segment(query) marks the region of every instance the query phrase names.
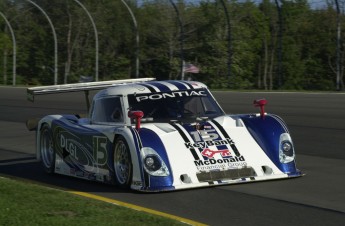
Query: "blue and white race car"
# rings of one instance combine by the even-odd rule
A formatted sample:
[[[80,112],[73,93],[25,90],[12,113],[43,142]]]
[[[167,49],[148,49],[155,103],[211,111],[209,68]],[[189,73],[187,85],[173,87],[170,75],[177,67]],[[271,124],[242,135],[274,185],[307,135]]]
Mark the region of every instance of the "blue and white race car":
[[[88,117],[84,118],[77,115],[47,115],[36,123],[28,122],[28,129],[37,131],[37,156],[48,173],[56,173],[91,180],[114,184],[120,187],[143,191],[163,191],[248,182],[295,177],[303,175],[296,167],[294,146],[286,125],[281,118],[264,112],[265,100],[259,100],[254,103],[261,108],[260,114],[227,115],[222,109],[204,84],[193,81],[158,81],[148,78],[116,81],[96,82],[28,88],[29,99],[33,100],[36,95],[62,92],[83,91],[87,94],[91,90],[102,89],[93,98]]]

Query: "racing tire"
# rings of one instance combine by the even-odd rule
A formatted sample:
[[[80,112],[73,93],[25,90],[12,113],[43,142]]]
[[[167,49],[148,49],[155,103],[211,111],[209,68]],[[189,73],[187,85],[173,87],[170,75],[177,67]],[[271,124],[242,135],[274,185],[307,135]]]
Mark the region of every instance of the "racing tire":
[[[53,136],[51,129],[47,124],[44,124],[40,132],[40,151],[41,161],[42,165],[46,172],[50,174],[54,173],[55,167],[55,159],[56,159],[54,147]]]
[[[114,143],[113,160],[114,179],[115,185],[119,186],[118,187],[127,189],[130,188],[131,183],[132,179],[133,170],[130,151],[129,147],[125,139],[121,136],[117,138],[116,139]]]

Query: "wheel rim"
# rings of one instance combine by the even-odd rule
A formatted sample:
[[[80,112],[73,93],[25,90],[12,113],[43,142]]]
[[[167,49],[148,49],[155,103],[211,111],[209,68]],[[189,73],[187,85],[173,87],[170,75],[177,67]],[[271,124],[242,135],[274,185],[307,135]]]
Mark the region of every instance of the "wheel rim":
[[[41,158],[43,163],[46,168],[50,168],[53,164],[54,154],[53,143],[52,138],[48,130],[44,130],[42,133],[41,140]]]
[[[123,141],[119,141],[116,145],[114,156],[114,167],[116,176],[119,183],[123,185],[127,183],[129,179],[130,175],[130,166],[131,168],[130,157],[127,148],[124,142]]]

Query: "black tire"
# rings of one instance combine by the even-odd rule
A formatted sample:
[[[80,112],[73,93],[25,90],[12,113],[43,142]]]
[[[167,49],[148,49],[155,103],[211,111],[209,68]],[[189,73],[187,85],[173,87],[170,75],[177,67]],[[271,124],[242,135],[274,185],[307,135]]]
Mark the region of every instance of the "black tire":
[[[42,165],[46,172],[50,174],[54,173],[55,165],[55,152],[54,147],[53,136],[52,132],[50,128],[47,124],[44,124],[41,130],[40,135],[40,149],[41,161]]]
[[[117,138],[116,139],[114,143],[113,160],[114,180],[115,184],[120,187],[123,188],[130,188],[132,177],[133,170],[130,151],[129,147],[125,139],[121,136]]]

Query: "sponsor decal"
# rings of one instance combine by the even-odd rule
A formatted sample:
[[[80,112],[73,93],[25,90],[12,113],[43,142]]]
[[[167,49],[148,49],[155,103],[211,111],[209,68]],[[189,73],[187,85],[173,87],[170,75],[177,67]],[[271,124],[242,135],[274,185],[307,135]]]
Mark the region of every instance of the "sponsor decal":
[[[218,151],[211,150],[208,148],[204,149],[201,153],[202,155],[207,157],[209,158],[213,158],[215,154],[220,153],[222,157],[227,157],[231,156],[231,154],[229,150],[228,149],[222,150],[216,150]]]
[[[195,160],[194,162],[197,169],[201,171],[210,170],[222,170],[231,168],[235,168],[246,167],[247,165],[243,156],[238,157],[236,156],[231,156],[228,158],[217,159],[199,160]]]
[[[190,142],[186,142],[185,145],[188,148],[200,148],[204,149],[210,146],[217,146],[226,145],[230,145],[234,144],[233,140],[229,139],[231,138],[227,138],[224,140],[212,140],[196,142],[194,143]]]
[[[210,165],[219,164],[227,163],[240,162],[244,162],[245,160],[243,156],[239,157],[236,156],[234,157],[231,156],[230,158],[216,159],[200,160],[198,160],[194,161],[196,166]]]
[[[102,166],[106,165],[107,161],[107,148],[106,150],[107,139],[106,137],[96,136],[94,136],[93,139],[93,156],[97,164],[97,165]]]
[[[217,131],[211,124],[205,123],[200,129],[188,131],[188,130],[185,132],[182,127],[174,124],[171,124],[180,134],[184,141],[185,147],[190,150],[194,158],[194,163],[198,171],[226,170],[233,168],[239,168],[246,167],[247,165],[245,157],[240,154],[234,142],[225,131],[224,129],[219,129],[221,134],[223,135],[224,139],[221,139],[221,135]],[[188,132],[192,139],[187,137],[186,132]],[[221,126],[217,123],[218,127]]]
[[[132,184],[134,186],[138,186],[142,187],[143,185],[142,181],[133,181]]]
[[[229,135],[225,130],[217,121],[213,119],[212,122],[220,131],[223,135],[225,138],[230,139],[231,139]],[[241,156],[241,155],[238,150],[234,143],[231,143],[230,145],[236,156]]]
[[[143,95],[141,96],[137,95],[136,98],[137,102],[139,102],[147,100],[157,100],[169,98],[183,97],[196,96],[207,96],[207,93],[203,90],[197,91],[194,90],[190,91],[178,91],[163,93],[157,93],[149,95]]]
[[[54,141],[56,148],[58,162],[55,168],[59,167],[56,172],[73,176],[84,178],[90,180],[105,181],[109,181],[108,150],[108,139],[104,136],[87,136],[74,134],[58,126],[54,128]]]
[[[83,145],[81,139],[65,130],[64,130],[59,127],[57,127],[54,133],[55,134],[55,141],[57,148],[57,152],[59,156],[61,156],[66,163],[70,163],[74,164],[69,166],[72,167],[78,166],[78,168],[82,168],[82,166],[94,166],[92,157],[88,150],[88,148]]]
[[[234,151],[223,147],[225,146],[230,146],[231,148],[236,145],[231,138],[227,138],[222,140],[211,140],[199,141],[194,143],[190,142],[185,142],[185,146],[190,150],[195,149],[199,149],[201,154],[204,158],[203,160],[199,159],[195,159],[194,162],[195,165],[199,171],[222,170],[233,168],[238,168],[247,166],[244,156],[240,155],[232,155],[231,151],[236,152]],[[197,134],[193,132],[195,140],[201,140],[200,138],[195,135]],[[215,133],[211,133],[211,137],[220,137],[215,135]],[[215,150],[216,147],[219,150]],[[212,149],[209,147],[213,147]]]
[[[108,141],[106,137],[100,136],[92,136],[92,146],[88,145],[89,144],[84,145],[85,141],[75,135],[64,130],[60,128],[57,128],[56,137],[56,141],[58,148],[58,153],[63,157],[64,161],[73,163],[79,166],[78,168],[83,166],[96,167],[96,168],[100,167],[104,168],[107,163],[108,158],[107,149],[107,143]]]
[[[62,133],[60,136],[60,146],[64,152],[63,151],[63,156],[64,158],[68,156],[70,156],[76,159],[77,160],[79,160],[77,154],[77,145],[80,146],[82,146],[75,141],[70,139],[66,139],[64,135]]]

